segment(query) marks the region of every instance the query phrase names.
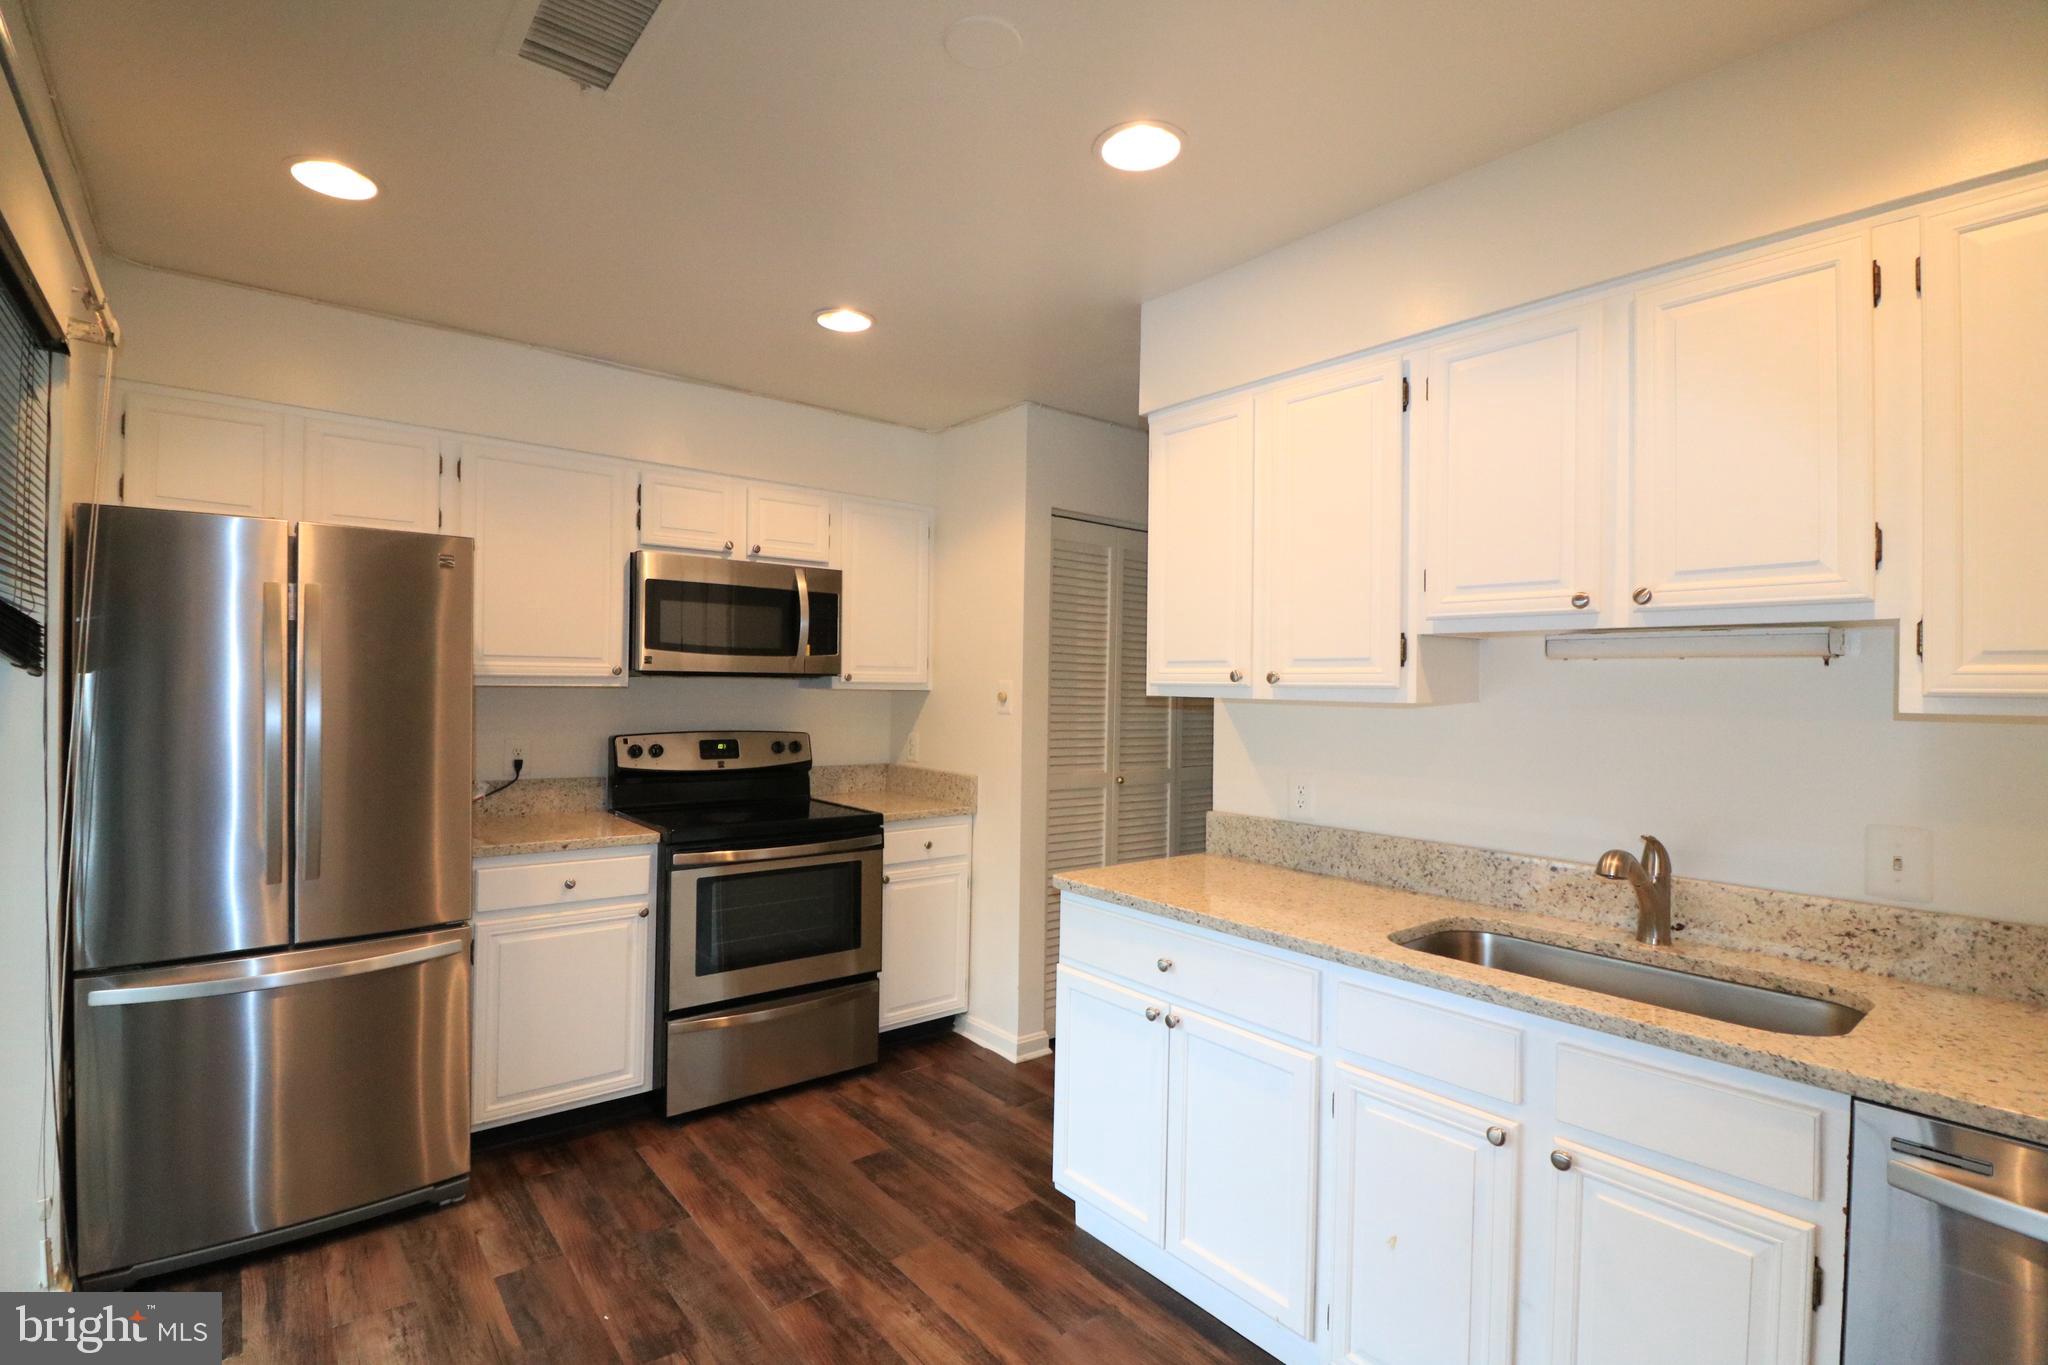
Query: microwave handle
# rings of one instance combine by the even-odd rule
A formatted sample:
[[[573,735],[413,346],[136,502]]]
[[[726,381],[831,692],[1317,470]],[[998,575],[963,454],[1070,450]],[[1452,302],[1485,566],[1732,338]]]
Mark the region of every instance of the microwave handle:
[[[811,655],[810,643],[811,625],[810,597],[806,569],[796,566],[795,577],[799,614],[798,659],[808,659]]]

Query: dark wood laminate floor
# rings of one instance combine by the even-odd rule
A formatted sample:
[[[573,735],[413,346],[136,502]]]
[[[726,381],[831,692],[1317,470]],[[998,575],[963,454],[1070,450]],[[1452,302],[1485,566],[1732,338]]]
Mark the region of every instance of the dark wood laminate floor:
[[[616,1110],[586,1128],[478,1143],[469,1199],[167,1280],[162,1287],[221,1291],[227,1356],[242,1362],[586,1362],[989,1361],[1176,1362],[1266,1360],[1254,1347],[1072,1227],[1072,1204],[1050,1187],[1051,1059],[1013,1066],[950,1033],[887,1041],[878,1067],[681,1121]]]

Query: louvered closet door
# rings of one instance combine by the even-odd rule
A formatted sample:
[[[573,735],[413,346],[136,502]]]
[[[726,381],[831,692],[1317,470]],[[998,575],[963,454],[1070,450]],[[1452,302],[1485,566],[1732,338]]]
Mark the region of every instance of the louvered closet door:
[[[1061,872],[1201,849],[1210,799],[1211,702],[1146,696],[1147,564],[1144,533],[1065,518],[1055,518],[1051,589],[1045,978],[1047,1033],[1056,1028],[1055,981],[1059,942],[1059,897],[1049,878]]]

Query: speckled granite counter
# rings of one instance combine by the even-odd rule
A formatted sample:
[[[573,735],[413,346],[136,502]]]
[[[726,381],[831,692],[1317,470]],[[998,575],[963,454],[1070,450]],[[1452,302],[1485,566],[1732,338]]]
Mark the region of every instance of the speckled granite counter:
[[[656,829],[603,810],[603,779],[528,779],[480,800],[472,808],[472,857],[489,857],[657,843],[660,837]]]
[[[1194,855],[1057,876],[1061,888],[1173,920],[1593,1029],[2038,1142],[2048,1142],[2048,1006],[1947,990],[1868,972],[1685,941],[1668,950],[1637,945],[1629,929],[1428,895],[1213,855]],[[1867,1009],[1868,1016],[1845,1037],[1806,1037],[1766,1032],[1421,953],[1396,944],[1394,934],[1453,927],[1491,928],[1529,938],[1591,948],[1613,956],[1705,970],[1712,975],[1839,1000]]]
[[[976,810],[977,783],[975,777],[909,765],[875,764],[820,767],[812,771],[812,794],[816,798],[879,813],[889,821],[971,816]]]

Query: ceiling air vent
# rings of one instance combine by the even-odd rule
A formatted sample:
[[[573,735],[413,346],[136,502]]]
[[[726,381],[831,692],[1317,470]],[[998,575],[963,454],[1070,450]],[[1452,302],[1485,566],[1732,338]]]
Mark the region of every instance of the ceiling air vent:
[[[653,17],[662,0],[540,0],[519,48],[519,56],[574,79],[587,88],[608,89]]]

